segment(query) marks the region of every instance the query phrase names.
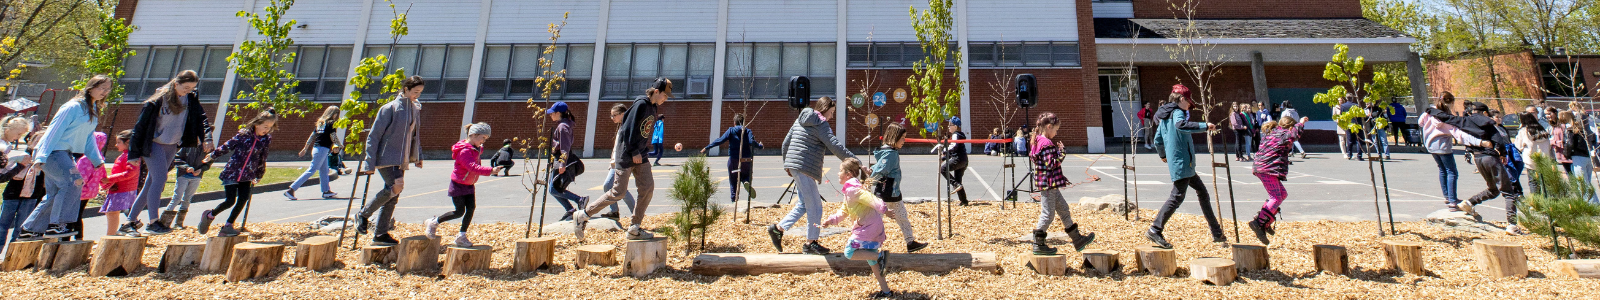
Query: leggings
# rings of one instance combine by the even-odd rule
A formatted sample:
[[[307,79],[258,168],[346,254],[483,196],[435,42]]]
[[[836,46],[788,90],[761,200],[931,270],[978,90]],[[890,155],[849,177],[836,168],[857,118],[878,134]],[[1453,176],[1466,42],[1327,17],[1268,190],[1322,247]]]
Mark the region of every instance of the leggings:
[[[251,194],[252,184],[248,182],[242,182],[224,186],[225,196],[225,201],[219,204],[213,211],[213,215],[223,210],[232,209],[225,224],[233,224],[242,210],[244,210],[251,198]]]
[[[466,233],[471,224],[472,217],[476,206],[475,194],[466,194],[458,196],[452,196],[451,200],[454,206],[454,210],[440,215],[436,218],[436,222],[441,223],[459,218],[462,220],[459,232]]]
[[[1263,174],[1255,174],[1261,181],[1268,194],[1269,200],[1263,206],[1256,219],[1265,227],[1271,227],[1276,220],[1276,216],[1280,211],[1280,207],[1287,197],[1287,192],[1282,183],[1277,177]]]
[[[1071,218],[1068,204],[1062,195],[1059,188],[1053,188],[1040,192],[1043,196],[1043,201],[1041,204],[1041,212],[1036,226],[1035,231],[1045,231],[1058,215],[1065,229],[1069,232],[1077,226]]]
[[[885,202],[887,211],[890,213],[887,215],[897,223],[904,238],[908,242],[915,241],[915,237],[913,231],[913,227],[908,218],[908,212],[904,204],[898,200],[894,202]]]
[[[963,159],[947,159],[940,173],[948,182],[948,184],[952,189],[964,186],[963,181],[963,177],[968,167],[967,162]],[[962,189],[956,193],[961,204],[966,205],[968,201],[966,190]]]

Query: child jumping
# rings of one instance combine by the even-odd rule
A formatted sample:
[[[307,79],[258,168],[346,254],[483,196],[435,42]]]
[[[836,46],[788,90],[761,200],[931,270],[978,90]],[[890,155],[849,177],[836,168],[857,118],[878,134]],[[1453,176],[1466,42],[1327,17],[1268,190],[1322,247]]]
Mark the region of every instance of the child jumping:
[[[905,129],[898,123],[889,123],[885,129],[882,146],[873,152],[876,163],[871,168],[875,183],[874,194],[885,203],[890,216],[896,221],[906,242],[907,252],[913,252],[926,248],[929,244],[917,242],[913,232],[913,227],[908,218],[908,213],[902,201],[900,186],[902,180],[899,153],[899,149],[904,145]]]
[[[828,226],[837,224],[847,218],[855,221],[844,257],[854,260],[859,253],[872,269],[881,290],[871,296],[876,297],[892,297],[893,293],[888,286],[882,270],[886,266],[887,252],[879,250],[886,237],[884,230],[883,216],[886,212],[885,205],[878,198],[863,190],[864,185],[859,178],[864,178],[866,171],[859,160],[851,156],[842,160],[839,168],[838,179],[843,185],[842,191],[845,196],[844,205],[835,213],[827,217],[821,225]],[[873,184],[870,180],[865,185]]]
[[[467,231],[471,224],[473,213],[476,207],[475,192],[475,184],[480,176],[491,175],[495,171],[491,168],[480,164],[482,144],[490,137],[491,129],[488,123],[479,122],[467,126],[468,138],[460,141],[452,146],[452,156],[454,160],[454,169],[451,176],[451,182],[448,188],[448,194],[454,206],[453,210],[425,221],[426,228],[424,233],[430,238],[437,238],[437,228],[439,223],[460,218],[462,222],[454,243],[458,247],[472,247],[472,243],[467,239]]]
[[[1060,145],[1051,141],[1058,131],[1060,126],[1058,117],[1054,113],[1046,112],[1040,115],[1036,121],[1034,142],[1030,154],[1030,161],[1033,165],[1035,186],[1043,196],[1041,203],[1041,214],[1033,232],[1034,244],[1034,253],[1038,255],[1056,255],[1056,249],[1047,245],[1047,230],[1058,214],[1075,249],[1081,251],[1095,240],[1095,233],[1081,234],[1071,216],[1068,204],[1059,189],[1070,187],[1071,183],[1062,173],[1060,165],[1065,156]],[[1090,177],[1089,182],[1098,181],[1099,177]]]
[[[140,164],[129,162],[127,151],[132,135],[132,130],[124,130],[118,134],[115,146],[122,154],[117,158],[110,171],[102,177],[105,183],[103,186],[95,186],[106,190],[106,197],[99,211],[107,218],[107,236],[121,235],[134,236],[138,235],[138,230],[142,225],[132,221],[119,227],[120,213],[133,207],[139,187]],[[93,169],[92,162],[84,163],[89,157],[82,157],[78,164],[81,173],[86,169]],[[84,192],[80,193],[80,199],[88,193],[90,179],[86,175]],[[104,139],[98,139],[104,134],[95,136],[102,147]],[[91,199],[95,196],[87,196]],[[98,189],[94,192],[98,194]]]
[[[251,120],[232,138],[214,150],[202,161],[209,164],[217,156],[231,153],[230,159],[219,176],[225,192],[225,200],[213,209],[204,211],[198,230],[202,235],[208,232],[210,223],[216,218],[216,213],[232,208],[227,219],[217,236],[235,236],[240,233],[232,226],[241,212],[245,209],[252,196],[251,189],[264,174],[267,155],[271,140],[271,134],[279,117],[272,110],[266,110],[261,112]]]
[[[1276,235],[1273,226],[1282,203],[1287,198],[1287,193],[1282,183],[1286,178],[1289,158],[1308,118],[1303,118],[1297,121],[1286,116],[1278,120],[1265,122],[1261,128],[1262,136],[1254,165],[1254,173],[1261,181],[1269,196],[1269,200],[1264,204],[1255,219],[1249,222],[1250,228],[1263,245],[1270,244],[1268,235]]]

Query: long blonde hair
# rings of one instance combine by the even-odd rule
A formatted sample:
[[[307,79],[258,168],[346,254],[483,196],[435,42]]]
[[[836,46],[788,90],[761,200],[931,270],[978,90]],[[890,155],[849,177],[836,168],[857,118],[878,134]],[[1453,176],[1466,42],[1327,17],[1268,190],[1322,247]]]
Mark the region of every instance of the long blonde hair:
[[[869,192],[871,186],[877,184],[875,180],[866,176],[868,171],[861,161],[855,158],[846,158],[841,162],[840,171],[850,175],[854,178],[862,182],[860,189],[853,195],[847,195],[844,205],[841,209],[847,217],[853,220],[859,220],[863,217],[883,206],[883,202],[876,196]]]
[[[317,119],[316,126],[318,130],[326,124],[331,121],[336,121],[340,112],[339,106],[335,105],[329,107],[325,109],[324,113]]]

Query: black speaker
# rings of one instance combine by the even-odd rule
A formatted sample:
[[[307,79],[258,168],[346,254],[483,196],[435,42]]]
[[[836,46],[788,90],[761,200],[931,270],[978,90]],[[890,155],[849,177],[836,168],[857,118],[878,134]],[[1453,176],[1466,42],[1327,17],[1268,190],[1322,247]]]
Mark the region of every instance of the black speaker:
[[[1036,80],[1035,76],[1032,74],[1019,74],[1016,78],[1016,92],[1017,102],[1021,107],[1028,108],[1035,106],[1037,103],[1037,98],[1038,94]]]
[[[794,76],[790,78],[788,86],[788,102],[790,107],[797,109],[803,109],[809,106],[810,98],[810,87],[809,78],[805,76]]]

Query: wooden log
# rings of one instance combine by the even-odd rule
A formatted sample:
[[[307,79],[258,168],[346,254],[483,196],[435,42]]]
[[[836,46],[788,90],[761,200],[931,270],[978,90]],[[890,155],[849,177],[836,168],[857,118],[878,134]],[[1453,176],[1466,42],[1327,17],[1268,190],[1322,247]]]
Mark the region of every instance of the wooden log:
[[[1481,269],[1491,278],[1511,277],[1526,278],[1528,273],[1527,258],[1520,243],[1498,240],[1478,239],[1473,242],[1474,253]]]
[[[396,272],[407,273],[421,271],[435,270],[439,269],[439,255],[441,250],[438,238],[429,238],[423,235],[418,235],[405,238],[400,240],[398,246],[393,250],[397,256],[395,267]]]
[[[1317,271],[1326,271],[1333,274],[1347,275],[1350,270],[1348,252],[1345,247],[1333,245],[1314,245],[1313,249],[1314,263]]]
[[[32,267],[39,270],[48,270],[53,262],[58,245],[54,244],[59,240],[52,238],[48,238],[44,240],[44,244],[40,246],[35,262]]]
[[[1067,256],[1058,254],[1056,255],[1042,255],[1032,254],[1028,256],[1028,267],[1033,268],[1033,272],[1040,275],[1057,276],[1067,275]]]
[[[51,271],[64,271],[76,268],[88,262],[89,258],[92,253],[95,242],[84,240],[78,240],[76,241],[70,241],[47,243],[45,247],[50,253],[48,260],[44,259],[45,254],[41,253],[41,259],[38,268],[44,269],[47,265]]]
[[[470,248],[452,247],[448,247],[445,262],[443,266],[443,274],[449,275],[470,273],[469,272],[489,269],[493,252],[493,247],[486,245],[476,245]]]
[[[1108,274],[1112,272],[1119,271],[1121,267],[1119,259],[1119,254],[1117,251],[1105,250],[1087,250],[1082,252],[1084,260],[1083,266],[1086,270],[1093,269],[1103,274]]]
[[[1141,270],[1146,271],[1152,275],[1159,276],[1172,276],[1177,271],[1176,255],[1174,249],[1164,249],[1151,246],[1140,246],[1135,248],[1136,252],[1136,266]]]
[[[373,265],[386,266],[392,264],[396,259],[396,252],[393,250],[395,246],[387,245],[370,245],[368,246],[363,246],[359,259],[360,264],[367,265]]]
[[[294,266],[307,268],[316,271],[320,271],[333,267],[337,260],[337,250],[335,242],[339,241],[337,237],[323,235],[325,236],[314,236],[298,243],[296,247]]]
[[[107,236],[101,239],[99,247],[96,248],[89,272],[90,276],[124,276],[136,272],[142,265],[142,257],[146,240],[144,237]]]
[[[158,272],[162,273],[166,273],[178,270],[187,267],[199,267],[206,247],[207,243],[203,242],[189,242],[185,243],[176,243],[167,245],[161,260],[158,265]]]
[[[1424,258],[1422,255],[1422,243],[1408,241],[1387,240],[1383,241],[1386,259],[1386,268],[1397,269],[1410,274],[1419,275],[1425,275]]]
[[[838,254],[824,255],[732,253],[706,253],[694,257],[690,270],[696,274],[713,276],[726,275],[754,275],[774,273],[807,274],[827,272],[844,273],[870,273],[870,267],[866,261],[855,261]],[[928,273],[946,273],[963,268],[978,270],[997,274],[1001,271],[997,257],[994,253],[897,254],[890,255],[886,268],[906,271]],[[1060,264],[1064,273],[1066,263],[1064,257]]]
[[[634,277],[644,277],[665,266],[666,260],[666,253],[665,238],[658,237],[650,240],[628,240],[625,244],[625,251],[623,263],[624,274]]]
[[[1190,261],[1190,278],[1220,286],[1230,285],[1237,277],[1237,269],[1233,260],[1221,258],[1201,258]]]
[[[1265,270],[1270,269],[1270,256],[1267,250],[1266,246],[1258,244],[1233,244],[1232,247],[1233,260],[1238,271]]]
[[[229,266],[226,271],[224,279],[229,282],[236,282],[248,279],[266,276],[275,268],[282,263],[285,245],[274,243],[258,243],[250,242],[238,244],[234,247]]]
[[[248,236],[240,235],[228,237],[216,236],[211,236],[207,238],[205,249],[200,264],[201,270],[208,272],[220,272],[224,271],[228,268],[235,245],[248,241]]]
[[[613,266],[618,264],[616,256],[616,251],[615,246],[609,245],[586,245],[575,248],[576,257],[574,264],[578,269],[588,265]]]
[[[553,265],[554,251],[556,242],[556,238],[550,237],[544,237],[540,238],[527,238],[516,241],[516,246],[514,254],[513,271],[518,273],[531,272],[535,270]]]
[[[46,241],[38,240],[33,241],[22,241],[10,243],[7,247],[4,261],[0,265],[0,271],[10,272],[34,267],[37,263],[39,255]]]
[[[1581,260],[1557,260],[1553,262],[1554,269],[1559,273],[1568,276],[1576,278],[1600,278],[1600,259],[1583,259]]]

